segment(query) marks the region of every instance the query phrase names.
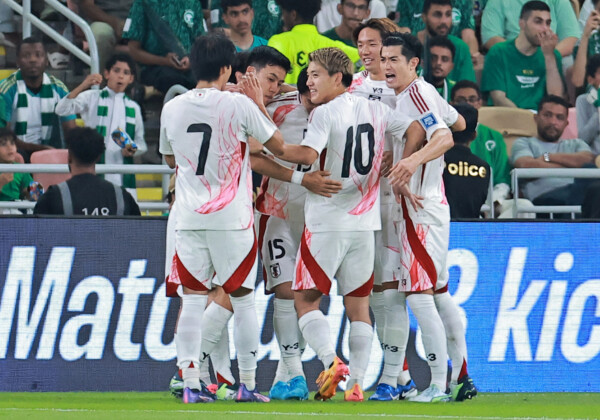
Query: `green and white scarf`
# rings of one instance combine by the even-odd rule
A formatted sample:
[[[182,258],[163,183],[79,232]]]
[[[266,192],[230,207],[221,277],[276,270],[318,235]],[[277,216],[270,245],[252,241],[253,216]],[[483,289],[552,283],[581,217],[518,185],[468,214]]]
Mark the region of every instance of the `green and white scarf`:
[[[52,88],[52,84],[48,75],[44,72],[43,80],[40,92],[41,106],[41,119],[42,131],[40,140],[42,144],[47,144],[50,140],[52,134],[53,122],[56,117],[54,112],[56,104],[60,99],[58,93]],[[27,132],[28,121],[31,117],[29,110],[29,103],[26,82],[23,80],[20,69],[16,74],[17,86],[16,111],[15,112],[16,116],[15,133],[18,137],[25,136]]]
[[[112,119],[112,112],[110,108],[114,101],[110,96],[110,92],[106,86],[100,93],[97,112],[98,121],[96,129],[105,139],[109,133],[110,126]],[[135,143],[135,134],[136,128],[135,124],[136,116],[136,111],[132,100],[124,94],[123,99],[125,107],[125,131]],[[135,188],[135,174],[123,174],[123,187],[128,188]],[[133,164],[133,157],[123,157],[123,164]],[[103,154],[100,163],[105,163]]]
[[[98,121],[96,129],[103,137],[107,137],[109,126],[112,118],[112,114],[110,107],[114,101],[110,97],[110,93],[106,87],[101,90],[97,111]],[[134,103],[128,96],[124,95],[123,98],[125,106],[125,111],[126,115],[125,122],[125,131],[134,142],[135,140],[135,126],[136,112],[134,107],[132,104]]]

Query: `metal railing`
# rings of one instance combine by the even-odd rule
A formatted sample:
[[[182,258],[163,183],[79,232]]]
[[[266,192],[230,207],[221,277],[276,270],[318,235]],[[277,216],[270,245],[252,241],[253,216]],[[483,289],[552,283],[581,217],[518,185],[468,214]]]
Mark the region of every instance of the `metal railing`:
[[[551,177],[552,178],[595,178],[600,179],[600,169],[576,168],[516,168],[511,171],[512,181],[512,189],[515,196],[519,193],[519,179],[525,179]],[[535,213],[549,213],[552,219],[553,213],[571,213],[571,217],[574,218],[576,214],[581,213],[581,206],[577,205],[533,206],[529,206],[525,209],[519,210],[517,199],[513,207],[513,217],[517,217],[520,212]]]
[[[81,28],[85,36],[89,46],[89,55],[78,47],[36,16],[31,13],[31,0],[22,0],[22,6],[14,0],[2,0],[17,13],[21,14],[23,19],[22,26],[23,38],[30,37],[32,24],[90,67],[92,73],[99,73],[99,61],[97,45],[91,29],[85,20],[57,0],[45,0],[45,3],[49,5],[54,9]]]
[[[136,165],[102,164],[96,165],[96,173],[101,174],[166,174],[168,175],[176,172],[166,165],[148,165],[150,164]],[[69,173],[69,169],[67,164],[0,164],[0,173],[52,173],[57,174]],[[0,201],[0,209],[31,209],[35,206],[35,202],[25,201],[19,201],[15,202],[7,201]],[[138,202],[141,211],[164,211],[169,209],[168,203],[162,202]],[[168,192],[163,185],[163,197]]]

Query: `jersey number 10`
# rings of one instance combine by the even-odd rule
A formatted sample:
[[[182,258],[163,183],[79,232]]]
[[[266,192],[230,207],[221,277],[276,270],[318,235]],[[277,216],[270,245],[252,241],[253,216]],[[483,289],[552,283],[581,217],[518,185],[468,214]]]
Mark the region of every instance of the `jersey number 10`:
[[[354,127],[350,127],[347,132],[342,169],[341,178],[348,178],[350,175],[350,166],[352,158],[354,154],[354,166],[357,173],[361,175],[366,175],[370,172],[373,163],[375,142],[374,135],[374,129],[372,125],[368,123],[357,125],[356,134],[354,136]],[[363,166],[362,145],[363,134],[367,134],[368,146],[368,152],[369,154],[367,164]],[[354,143],[356,143],[353,154],[352,150]]]

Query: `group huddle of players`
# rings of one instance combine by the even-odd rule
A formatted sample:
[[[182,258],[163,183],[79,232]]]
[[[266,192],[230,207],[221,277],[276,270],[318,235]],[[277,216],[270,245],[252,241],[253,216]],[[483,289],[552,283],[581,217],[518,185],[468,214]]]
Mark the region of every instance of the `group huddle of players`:
[[[377,335],[384,351],[384,369],[376,390],[369,400],[387,401],[407,398],[418,403],[470,399],[478,393],[468,372],[464,324],[448,290],[447,259],[450,215],[443,188],[444,153],[453,145],[451,130],[464,130],[465,120],[426,82],[416,74],[423,48],[414,36],[394,32],[394,25],[388,19],[371,19],[357,28],[355,38],[365,70],[354,75],[352,61],[338,48],[326,48],[311,52],[309,65],[300,75],[296,89],[281,85],[291,63],[270,46],[253,49],[235,87],[228,85],[236,50],[228,39],[215,35],[200,36],[193,47],[191,61],[198,87],[166,103],[161,118],[160,151],[169,165],[177,168],[176,200],[169,217],[168,294],[181,296],[181,307],[175,338],[180,379],[172,381],[172,388],[179,388],[184,403],[211,402],[217,399],[263,402],[270,400],[255,389],[259,330],[253,299],[259,251],[267,291],[274,293],[273,327],[282,353],[269,398],[306,400],[309,394],[300,356],[307,343],[325,366],[317,381],[316,399],[332,399],[340,381],[347,381],[344,400],[363,401],[362,385],[369,360],[373,334],[369,308],[374,312]],[[336,354],[325,315],[318,309],[321,297],[328,294],[334,280],[350,321],[348,366]],[[407,303],[418,321],[431,374],[431,385],[418,394],[404,357],[410,331]],[[227,325],[232,316],[240,380],[238,384],[231,375]],[[263,175],[261,189],[253,208],[251,170]],[[208,386],[208,357],[213,364],[218,384]],[[452,362],[451,382],[447,384],[448,357]],[[273,95],[282,88],[290,92]]]

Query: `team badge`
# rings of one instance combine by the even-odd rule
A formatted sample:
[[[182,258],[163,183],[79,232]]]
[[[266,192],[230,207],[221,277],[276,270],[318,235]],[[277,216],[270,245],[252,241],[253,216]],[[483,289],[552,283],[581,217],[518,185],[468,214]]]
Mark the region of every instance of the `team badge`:
[[[459,25],[462,18],[462,14],[459,8],[454,7],[452,10],[452,22],[453,26],[457,26]]]
[[[281,275],[281,271],[279,263],[275,263],[277,264],[270,265],[271,274],[273,278],[277,278]]]
[[[274,16],[278,16],[279,14],[279,8],[275,1],[276,0],[269,0],[267,6],[268,11]]]
[[[187,9],[184,13],[183,18],[184,22],[188,25],[188,27],[192,28],[194,23],[194,19],[195,15],[193,11],[189,9]]]
[[[485,144],[487,150],[491,152],[491,151],[495,149],[496,145],[496,142],[493,140],[487,140]]]
[[[437,121],[435,117],[432,113],[428,113],[423,117],[420,120],[423,125],[424,125],[425,129],[428,129],[433,126],[437,124]]]

